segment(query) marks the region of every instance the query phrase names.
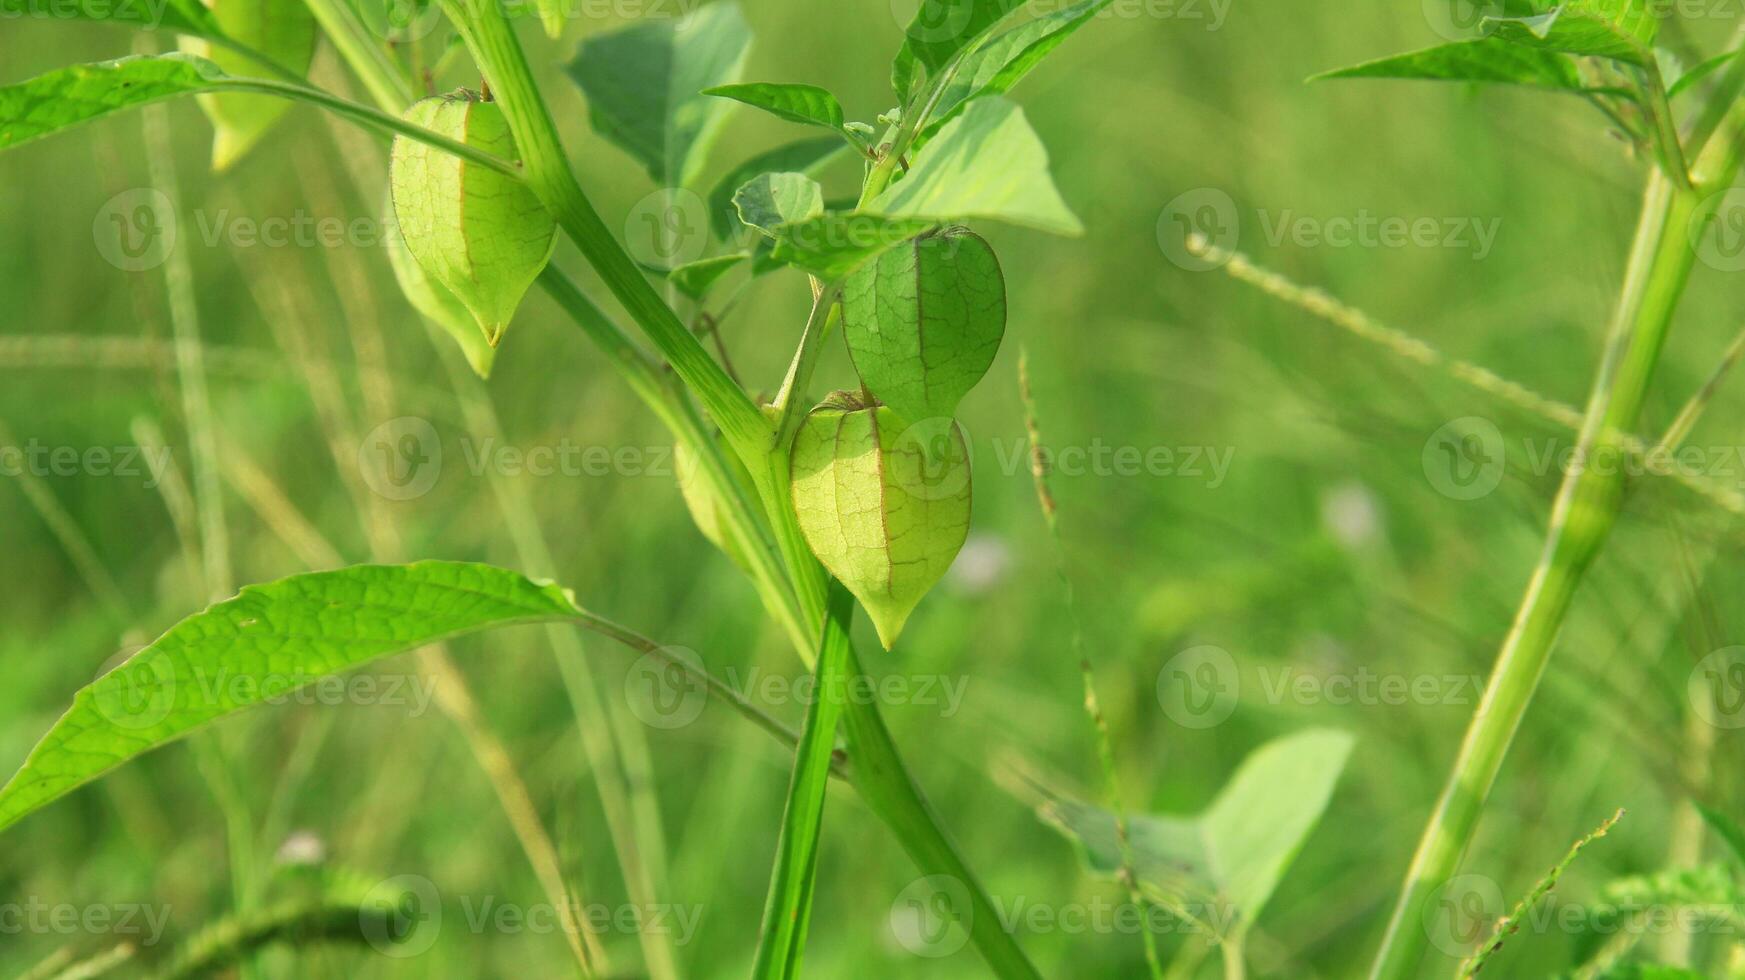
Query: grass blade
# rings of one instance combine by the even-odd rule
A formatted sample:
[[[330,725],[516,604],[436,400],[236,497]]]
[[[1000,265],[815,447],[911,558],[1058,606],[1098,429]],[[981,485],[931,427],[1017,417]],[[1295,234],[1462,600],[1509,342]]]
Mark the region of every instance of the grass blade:
[[[816,684],[795,761],[753,975],[758,980],[798,977],[811,903],[823,809],[835,746],[835,735],[844,707],[854,599],[842,583],[831,581],[828,612],[815,673]]]

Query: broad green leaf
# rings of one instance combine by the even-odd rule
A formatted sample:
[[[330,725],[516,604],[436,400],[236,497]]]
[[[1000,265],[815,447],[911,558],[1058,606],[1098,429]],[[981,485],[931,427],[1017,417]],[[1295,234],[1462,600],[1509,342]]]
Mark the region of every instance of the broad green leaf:
[[[656,182],[664,187],[689,186],[699,176],[706,154],[725,121],[728,105],[701,92],[738,79],[752,38],[737,2],[707,4],[685,18],[646,20],[626,28],[588,37],[566,70],[586,96],[594,128],[643,164]]]
[[[939,234],[919,236],[863,264],[843,281],[842,320],[845,338],[858,375],[875,396],[902,418],[911,422],[952,417],[960,400],[983,378],[996,356],[1004,333],[1007,312],[1004,279],[992,247],[965,228],[951,228]]]
[[[829,586],[827,613],[814,676],[816,697],[811,697],[792,772],[753,971],[753,980],[798,980],[815,884],[817,857],[838,725],[844,711],[850,673],[850,633],[854,609],[854,597],[835,580]]]
[[[277,65],[299,74],[306,74],[313,57],[318,27],[304,0],[215,0],[211,9],[222,33],[262,54]],[[197,101],[215,128],[211,164],[214,172],[225,172],[254,147],[291,107],[286,100],[260,95],[214,94],[197,96]],[[184,37],[180,42],[181,50],[210,60],[228,74],[245,77],[271,74],[270,68],[258,61],[202,38]]]
[[[731,530],[732,526],[727,503],[720,497],[699,468],[701,464],[695,451],[683,442],[674,446],[675,472],[683,500],[695,524],[701,533],[736,565],[750,573],[751,567]],[[728,467],[743,484],[751,486],[751,479],[737,453],[732,451],[717,434],[716,439]]]
[[[1414,52],[1380,59],[1315,75],[1310,81],[1356,78],[1375,78],[1459,81],[1524,85],[1574,92],[1586,90],[1575,63],[1567,54],[1523,46],[1495,37],[1450,43]]]
[[[1354,743],[1350,735],[1333,730],[1311,730],[1273,740],[1250,754],[1209,807],[1195,816],[1133,815],[1128,820],[1134,872],[1141,886],[1166,908],[1181,910],[1209,902],[1226,906],[1233,918],[1203,924],[1227,926],[1230,934],[1240,934],[1252,925],[1324,812]],[[1097,806],[1061,799],[1044,804],[1040,815],[1079,846],[1092,872],[1112,877],[1119,875],[1124,864],[1114,815]]]
[[[1588,4],[1570,3],[1545,13],[1524,17],[1485,19],[1482,30],[1494,38],[1528,47],[1582,56],[1601,57],[1645,67],[1653,57],[1650,47],[1657,25],[1655,18],[1642,7],[1640,0],[1594,0]]]
[[[525,294],[547,263],[555,246],[556,221],[525,182],[480,165],[462,161],[423,142],[397,136],[393,146],[390,181],[397,223],[406,245],[425,273],[451,291],[472,313],[492,347],[497,345]],[[421,100],[406,112],[408,121],[502,158],[516,159],[514,139],[501,107],[466,93]]]
[[[134,56],[100,63],[68,66],[19,83],[0,87],[0,149],[8,148],[108,114],[168,98],[221,89],[229,78],[215,63],[186,53],[156,56]]]
[[[444,330],[460,347],[469,364],[479,377],[487,379],[494,364],[495,350],[485,333],[466,306],[447,288],[427,275],[407,248],[394,216],[390,199],[386,213],[384,244],[391,267],[402,292],[414,309]]]
[[[773,260],[794,266],[828,281],[838,281],[872,258],[938,225],[935,220],[923,218],[889,218],[882,215],[850,212],[825,214],[779,227],[771,254]]]
[[[1075,31],[1109,4],[1112,0],[1082,0],[1078,3],[1053,10],[994,34],[964,58],[956,73],[945,87],[932,116],[926,123],[926,134],[931,134],[955,115],[959,108],[970,99],[1006,93]]]
[[[824,209],[822,189],[818,183],[802,173],[784,172],[762,174],[748,182],[735,193],[733,200],[740,219],[746,225],[774,235],[780,226],[793,222],[801,222],[822,214]]]
[[[361,566],[294,576],[271,583],[246,587],[237,596],[181,621],[119,667],[78,691],[70,708],[34,748],[17,774],[0,791],[0,829],[134,758],[223,717],[380,658],[489,627],[574,620],[587,617],[559,587],[534,582],[516,573],[479,564],[430,561],[394,566]]]
[[[949,569],[969,532],[970,485],[969,452],[957,423],[948,418],[909,426],[888,408],[868,406],[856,393],[836,392],[809,413],[794,440],[792,471],[794,510],[811,551],[861,602],[888,651],[919,602]]]
[[[734,194],[751,179],[765,172],[798,172],[813,175],[848,147],[840,139],[833,137],[821,137],[797,141],[757,155],[732,170],[716,184],[707,197],[711,228],[717,238],[726,239],[733,236],[735,230],[741,227],[733,200]]]
[[[865,210],[894,218],[928,218],[942,223],[979,218],[1024,225],[1055,233],[1077,235],[1083,227],[1061,198],[1049,174],[1047,151],[1020,108],[1001,97],[974,99],[914,155],[908,175],[875,198]]]
[[[222,32],[212,14],[196,0],[71,0],[52,3],[41,0],[0,0],[0,21],[27,18],[56,19],[75,19],[115,23],[144,28],[160,28],[181,33],[205,36],[222,36]]]
[[[718,86],[705,90],[703,94],[730,99],[758,108],[788,121],[827,128],[840,133],[844,131],[844,115],[842,107],[834,95],[821,87],[794,83],[748,83]]]
[[[736,252],[702,259],[675,267],[665,272],[668,281],[683,294],[694,300],[701,300],[712,286],[724,275],[752,256],[746,252]]]

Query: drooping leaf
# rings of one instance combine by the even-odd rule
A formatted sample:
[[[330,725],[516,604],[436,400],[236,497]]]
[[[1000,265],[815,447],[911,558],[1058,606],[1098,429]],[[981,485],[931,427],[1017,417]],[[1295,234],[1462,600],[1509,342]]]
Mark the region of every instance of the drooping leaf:
[[[134,758],[233,713],[382,657],[489,627],[570,620],[585,616],[562,589],[501,569],[471,563],[428,561],[404,565],[355,567],[300,575],[243,589],[240,594],[181,621],[119,667],[78,691],[70,708],[31,752],[22,767],[0,791],[0,829]]]
[[[1202,924],[1223,927],[1233,934],[1245,931],[1255,921],[1324,812],[1354,743],[1350,735],[1333,730],[1311,730],[1273,740],[1251,753],[1207,809],[1194,816],[1133,815],[1128,818],[1133,869],[1140,885],[1167,909],[1219,904],[1231,914]],[[1124,865],[1115,816],[1103,808],[1059,798],[1043,805],[1041,816],[1079,846],[1092,872],[1114,878]]]
[[[694,300],[701,300],[712,286],[724,275],[751,257],[750,253],[736,252],[706,258],[675,267],[665,272],[668,281],[683,294]]]
[[[472,313],[491,345],[496,347],[525,294],[547,263],[555,246],[556,221],[525,182],[474,163],[464,161],[422,142],[398,136],[393,144],[390,181],[397,223],[408,250],[425,272],[455,295]],[[421,100],[408,110],[407,118],[415,124],[501,157],[516,159],[514,139],[500,106],[467,93]]]
[[[787,121],[826,128],[841,133],[844,129],[844,112],[837,98],[826,89],[813,85],[793,83],[747,83],[719,86],[704,90],[703,94],[730,99],[761,109]]]
[[[801,173],[785,172],[762,174],[748,182],[735,193],[733,200],[742,223],[774,236],[779,227],[788,223],[805,221],[823,213],[824,207],[822,188],[817,182]]]
[[[304,0],[215,0],[211,9],[222,33],[262,54],[281,67],[297,73],[306,73],[313,57],[318,27]],[[261,95],[212,94],[195,97],[214,127],[214,139],[211,163],[214,172],[224,172],[250,151],[290,108],[288,101]],[[202,38],[185,37],[180,40],[181,50],[210,60],[229,75],[261,77],[272,72],[259,61]]]
[[[71,0],[55,3],[45,3],[40,0],[0,0],[0,21],[24,18],[75,19],[114,23],[144,28],[159,28],[206,37],[221,36],[222,32],[212,14],[196,0],[169,0],[159,3],[148,0]]]
[[[1585,88],[1573,58],[1560,52],[1531,48],[1492,37],[1451,43],[1317,74],[1310,81],[1357,78],[1407,79],[1516,84],[1580,93]]]
[[[969,458],[960,427],[950,419],[909,427],[887,408],[867,406],[856,393],[838,392],[810,412],[796,435],[791,461],[792,495],[802,534],[818,559],[865,607],[886,650],[892,647],[917,604],[948,570],[967,537],[971,506]]]
[[[1049,172],[1047,151],[1019,107],[1001,97],[973,99],[961,113],[940,129],[936,136],[916,153],[906,176],[875,198],[864,210],[894,218],[927,218],[944,223],[980,218],[1027,226],[1060,234],[1077,235],[1083,227],[1058,193]]]
[[[925,218],[890,218],[876,214],[847,212],[823,214],[806,220],[787,224],[777,228],[771,256],[774,261],[791,265],[831,282],[840,280],[865,262],[936,226],[939,222]]]
[[[695,180],[727,114],[727,102],[701,94],[703,90],[735,81],[740,74],[752,37],[737,2],[711,3],[680,19],[653,19],[585,39],[566,71],[586,95],[593,127],[644,165],[653,179],[663,187],[688,186]]]
[[[826,164],[847,148],[841,140],[833,137],[818,137],[794,142],[752,157],[731,171],[716,184],[707,197],[711,228],[717,238],[724,239],[731,237],[736,229],[741,227],[732,196],[748,181],[765,172],[796,172],[814,175]]]
[[[1006,93],[1077,30],[1109,4],[1112,0],[1082,0],[1076,3],[1053,10],[995,33],[964,58],[957,71],[943,92],[922,136],[930,135],[952,118],[963,104],[971,99]]]
[[[842,314],[843,331],[858,375],[876,397],[909,423],[954,416],[958,402],[983,378],[997,354],[1007,321],[1004,279],[994,252],[984,240],[965,229],[953,228],[939,234],[922,236],[886,251],[856,270],[843,281]]]

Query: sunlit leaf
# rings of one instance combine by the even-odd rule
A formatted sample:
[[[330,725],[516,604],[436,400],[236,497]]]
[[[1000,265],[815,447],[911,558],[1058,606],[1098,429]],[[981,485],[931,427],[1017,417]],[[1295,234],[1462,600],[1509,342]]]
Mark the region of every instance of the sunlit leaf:
[[[157,28],[210,37],[221,36],[222,32],[211,12],[195,0],[166,0],[160,3],[155,0],[68,0],[52,3],[41,0],[0,0],[0,20],[29,18],[79,20],[115,23],[144,28]]]
[[[711,228],[717,238],[728,239],[740,225],[732,196],[748,181],[765,172],[796,172],[814,175],[848,146],[836,137],[819,137],[794,142],[757,155],[736,167],[721,179],[709,193],[707,199]]]
[[[1496,37],[1446,44],[1418,51],[1380,59],[1315,75],[1310,80],[1362,78],[1409,79],[1514,84],[1577,92],[1585,88],[1573,59],[1564,53],[1521,46]]]
[[[754,178],[738,190],[733,199],[741,221],[747,225],[773,235],[780,226],[794,222],[801,222],[821,214],[824,208],[822,189],[818,183],[802,173],[766,173]]]
[[[1053,10],[995,33],[964,58],[942,94],[927,125],[927,133],[935,131],[953,116],[966,101],[977,97],[1001,94],[1009,90],[1078,29],[1109,4],[1112,0],[1082,0],[1078,3]]]
[[[825,89],[811,85],[792,83],[747,83],[712,87],[703,94],[734,100],[763,110],[785,120],[807,125],[818,126],[840,132],[844,125],[844,113],[836,97]]]

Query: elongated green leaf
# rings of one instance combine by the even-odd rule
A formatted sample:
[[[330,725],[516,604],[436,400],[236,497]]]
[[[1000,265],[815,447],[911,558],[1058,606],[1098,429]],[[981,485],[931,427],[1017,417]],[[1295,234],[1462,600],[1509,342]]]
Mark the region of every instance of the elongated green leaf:
[[[42,0],[0,0],[0,21],[21,18],[74,19],[123,24],[143,28],[158,28],[209,37],[223,36],[215,19],[206,8],[194,0],[69,0],[49,4]]]
[[[928,218],[942,223],[981,218],[1023,225],[1060,234],[1077,235],[1083,226],[1061,198],[1049,173],[1047,151],[1018,106],[1002,98],[991,97],[973,100],[915,155],[908,174],[873,200],[865,210],[894,218]]]
[[[1414,52],[1380,59],[1315,75],[1310,81],[1356,78],[1379,78],[1479,82],[1523,85],[1574,92],[1585,90],[1575,63],[1567,54],[1523,46],[1495,37],[1446,44]]]
[[[1006,325],[1005,281],[992,247],[965,228],[917,238],[866,263],[843,281],[842,325],[857,374],[876,397],[909,423],[953,417],[959,401],[984,377],[998,351]]]
[[[831,282],[842,279],[862,264],[936,226],[938,222],[928,219],[906,218],[888,218],[881,215],[860,213],[828,213],[806,220],[783,225],[776,230],[776,240],[771,255],[774,260],[795,266]]]
[[[361,566],[301,575],[243,589],[239,595],[181,621],[118,668],[86,686],[0,792],[0,829],[135,757],[181,737],[217,719],[384,656],[488,627],[586,618],[561,588],[534,582],[516,573],[479,564],[428,561],[396,566]]]
[[[799,976],[815,878],[817,855],[837,729],[844,709],[848,677],[850,633],[854,608],[853,596],[838,582],[832,581],[828,598],[828,612],[815,671],[814,696],[809,705],[791,779],[754,968],[753,980],[785,980]]]
[[[149,57],[139,56],[92,64],[71,66],[0,88],[0,148],[11,147],[96,118],[158,100],[223,88],[229,77],[214,63],[185,53]]]
[[[701,94],[703,90],[737,80],[752,38],[737,2],[712,3],[679,20],[646,20],[624,29],[587,37],[566,71],[586,95],[593,127],[644,165],[653,179],[663,187],[687,186],[695,180],[726,117],[727,103]]]
[[[747,83],[719,86],[704,90],[703,94],[730,99],[758,108],[788,121],[821,127],[841,132],[844,125],[844,111],[835,96],[821,87],[795,83]]]
[[[801,222],[823,213],[824,207],[822,189],[818,183],[802,173],[783,172],[763,174],[753,179],[740,188],[733,199],[741,221],[747,225],[773,235],[780,226],[793,222]]]
[[[1226,906],[1232,918],[1203,923],[1238,933],[1252,925],[1325,810],[1354,741],[1348,734],[1329,730],[1312,730],[1270,741],[1249,756],[1206,811],[1194,816],[1135,815],[1128,820],[1134,871],[1141,885],[1167,908],[1181,908],[1213,903]],[[1115,816],[1104,809],[1075,801],[1056,800],[1044,805],[1041,816],[1080,846],[1091,870],[1113,877],[1124,867]]]
[[[1673,76],[1677,79],[1669,85],[1667,92],[1669,98],[1674,98],[1690,89],[1707,77],[1739,56],[1739,51],[1729,51],[1705,60]]]
[[[964,103],[977,97],[1002,94],[1008,91],[1078,29],[1109,4],[1112,0],[1082,0],[995,33],[964,58],[957,71],[945,88],[923,135],[931,134],[952,118]]]

